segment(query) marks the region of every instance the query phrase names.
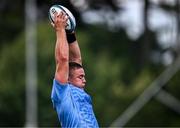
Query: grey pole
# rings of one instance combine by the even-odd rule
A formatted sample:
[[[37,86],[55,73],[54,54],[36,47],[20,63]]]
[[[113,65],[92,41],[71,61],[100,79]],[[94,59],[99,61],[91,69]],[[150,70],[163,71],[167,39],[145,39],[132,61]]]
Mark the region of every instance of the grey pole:
[[[162,103],[170,108],[179,114],[180,114],[180,101],[172,95],[164,90],[162,90],[157,94],[156,99]]]
[[[37,41],[36,36],[37,34],[36,29],[37,23],[36,19],[37,15],[36,4],[36,0],[26,0],[25,3],[25,36],[26,60],[26,118],[25,127],[37,127],[37,68],[36,47]]]

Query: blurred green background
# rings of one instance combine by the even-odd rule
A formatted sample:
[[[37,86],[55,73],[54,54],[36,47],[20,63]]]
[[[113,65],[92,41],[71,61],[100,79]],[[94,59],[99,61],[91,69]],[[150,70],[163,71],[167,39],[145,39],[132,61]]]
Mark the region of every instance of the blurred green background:
[[[65,6],[70,9],[75,16],[77,20],[76,34],[78,39],[85,69],[87,83],[86,90],[92,97],[95,114],[101,127],[109,127],[128,107],[166,68],[171,65],[179,54],[180,48],[179,36],[180,30],[180,21],[179,14],[180,8],[179,0],[169,1],[141,0],[129,0],[125,1],[121,0],[93,0],[89,1],[79,0],[67,0],[51,1],[45,0],[43,1],[37,0],[37,53],[37,61],[38,71],[37,84],[38,106],[38,127],[57,127],[59,124],[56,114],[52,107],[50,96],[55,67],[54,54],[55,39],[55,34],[49,22],[48,15],[48,10],[52,4],[60,4]],[[25,127],[26,118],[26,102],[25,79],[26,75],[25,46],[25,0],[17,0],[12,4],[12,0],[1,0],[0,9],[0,75],[0,127]],[[157,100],[155,95],[139,112],[124,125],[130,127],[176,127],[180,126],[180,113],[173,110]],[[178,71],[166,84],[163,89],[178,100],[180,97],[180,79],[179,81],[180,72]],[[136,24],[136,19],[132,17],[137,15],[137,11],[132,9],[139,9],[140,18],[138,17],[141,22]],[[132,7],[131,14],[125,13]],[[159,23],[159,26],[153,27],[153,23]],[[142,6],[135,8],[137,3]],[[159,13],[163,15],[152,16]],[[169,23],[168,19],[172,19]]]

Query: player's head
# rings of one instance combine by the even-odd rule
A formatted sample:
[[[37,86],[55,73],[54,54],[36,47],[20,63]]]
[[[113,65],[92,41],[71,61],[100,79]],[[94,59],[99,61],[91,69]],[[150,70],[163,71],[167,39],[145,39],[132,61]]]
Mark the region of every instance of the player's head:
[[[69,77],[68,81],[72,84],[78,87],[83,88],[85,86],[86,82],[85,77],[85,73],[83,68],[82,65],[79,64],[75,62],[69,62]]]

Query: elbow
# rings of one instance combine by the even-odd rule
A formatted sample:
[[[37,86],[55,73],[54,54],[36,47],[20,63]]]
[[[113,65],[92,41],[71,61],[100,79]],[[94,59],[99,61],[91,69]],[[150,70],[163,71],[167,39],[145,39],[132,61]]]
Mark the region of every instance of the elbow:
[[[60,56],[58,60],[64,62],[65,62],[69,61],[69,57],[67,56]]]
[[[68,62],[69,60],[69,59],[68,55],[58,55],[60,56],[56,56],[56,60],[60,62]]]
[[[70,62],[75,62],[81,65],[82,65],[82,61],[81,57],[77,58],[72,58],[71,57]]]
[[[81,66],[82,64],[82,59],[81,58],[77,58],[75,61],[75,62],[80,64]]]

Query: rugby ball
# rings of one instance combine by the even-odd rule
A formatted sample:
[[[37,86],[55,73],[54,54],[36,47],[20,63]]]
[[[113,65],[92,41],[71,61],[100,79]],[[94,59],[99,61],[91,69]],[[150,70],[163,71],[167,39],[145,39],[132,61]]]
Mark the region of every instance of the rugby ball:
[[[69,17],[67,21],[67,25],[65,29],[66,29],[66,31],[70,33],[74,31],[76,26],[76,22],[75,18],[71,12],[70,11],[70,10],[65,7],[61,5],[54,5],[50,7],[49,12],[49,16],[50,22],[54,23],[55,13],[60,14],[61,11],[65,12],[68,17]]]

